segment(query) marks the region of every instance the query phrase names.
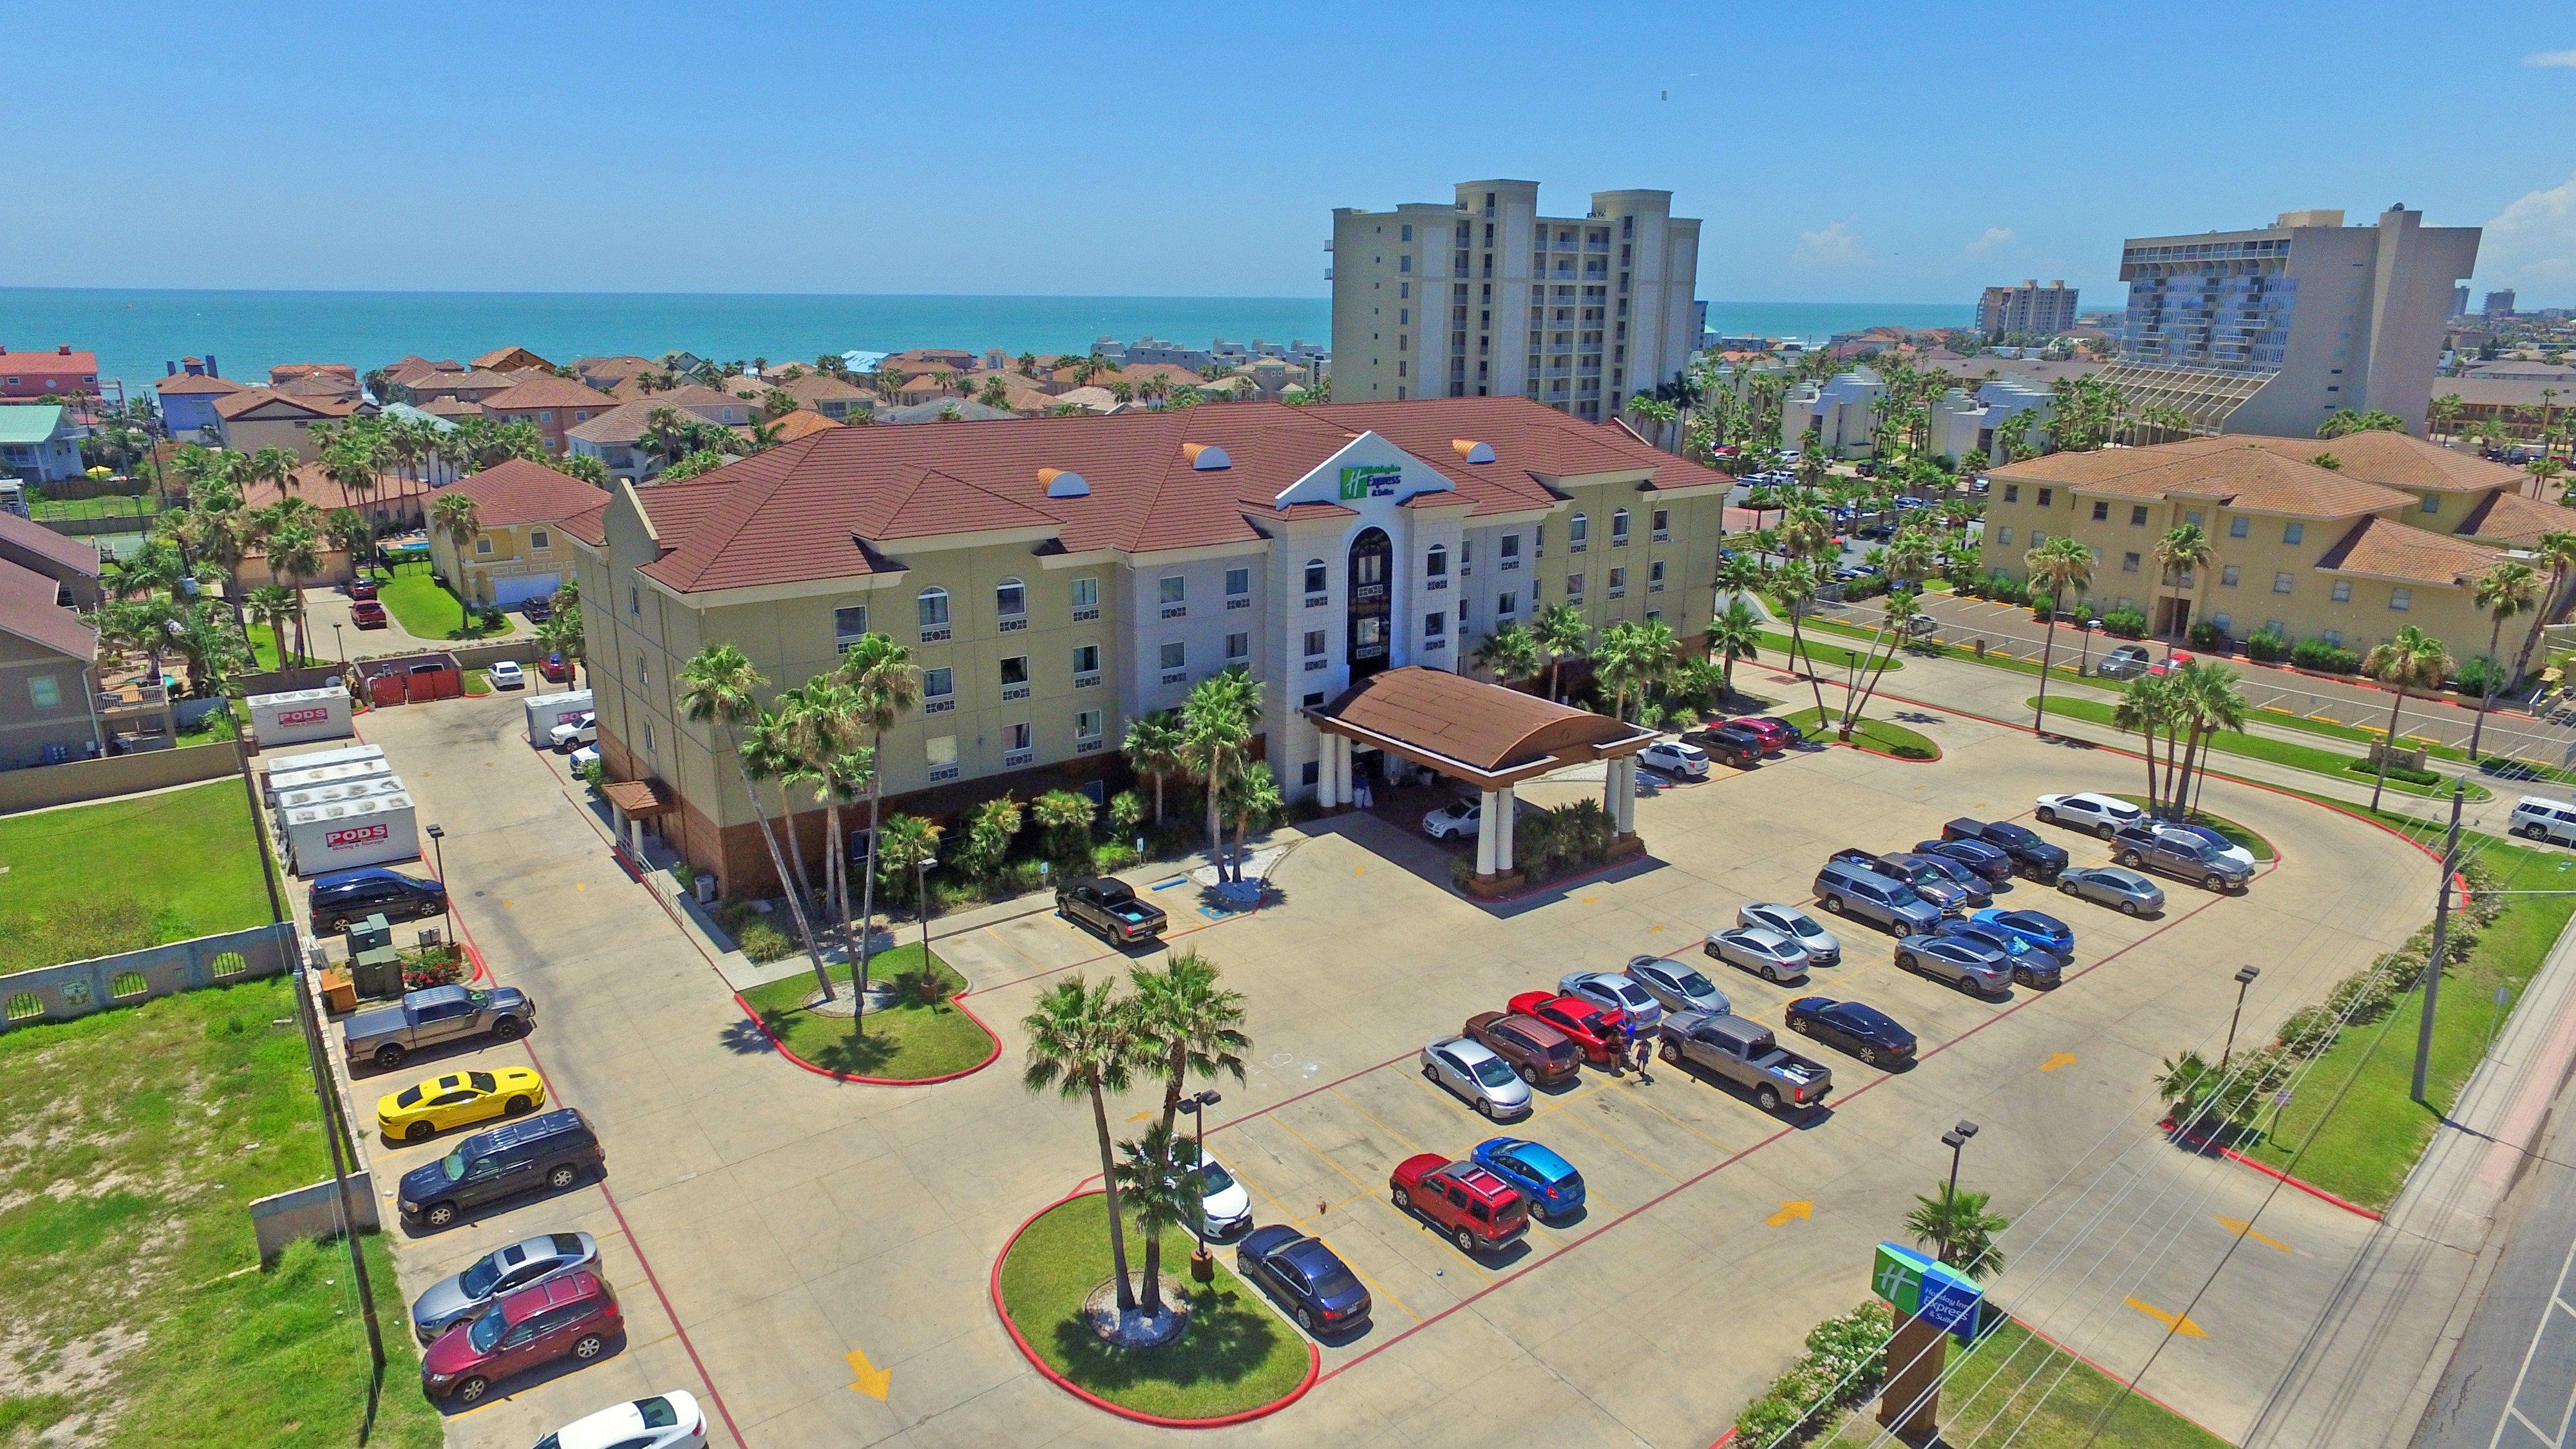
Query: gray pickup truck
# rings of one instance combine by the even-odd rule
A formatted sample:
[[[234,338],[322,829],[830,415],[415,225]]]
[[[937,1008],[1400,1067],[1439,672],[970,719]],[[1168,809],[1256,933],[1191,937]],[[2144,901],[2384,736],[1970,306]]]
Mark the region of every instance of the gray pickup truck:
[[[415,1050],[486,1034],[504,1041],[524,1036],[535,1024],[534,1002],[514,987],[473,990],[458,984],[407,992],[397,1004],[356,1013],[343,1025],[344,1053],[352,1066],[367,1062],[382,1070],[397,1067]]]
[[[1153,940],[1165,931],[1166,915],[1160,908],[1139,899],[1125,882],[1108,876],[1086,880],[1065,882],[1057,890],[1058,910],[1064,917],[1097,933],[1115,945],[1131,945]]]
[[[1757,1022],[1731,1015],[1684,1012],[1667,1015],[1660,1026],[1660,1054],[1667,1063],[1699,1067],[1750,1090],[1757,1104],[1766,1112],[1777,1111],[1784,1103],[1807,1108],[1820,1104],[1830,1090],[1831,1076],[1826,1066],[1781,1049],[1769,1029]]]
[[[2132,869],[2151,870],[2197,883],[2216,893],[2243,889],[2252,879],[2251,869],[2219,854],[2205,839],[2180,831],[2141,824],[2119,829],[2112,837],[2111,846],[2116,862]]]

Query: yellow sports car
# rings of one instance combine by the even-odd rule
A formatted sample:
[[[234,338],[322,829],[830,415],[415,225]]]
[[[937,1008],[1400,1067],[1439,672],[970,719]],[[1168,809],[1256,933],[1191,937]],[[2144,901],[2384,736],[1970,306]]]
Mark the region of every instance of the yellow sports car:
[[[546,1087],[538,1071],[516,1067],[500,1070],[453,1073],[421,1082],[380,1099],[378,1109],[379,1130],[389,1140],[424,1141],[443,1129],[472,1124],[496,1117],[520,1115],[545,1103]]]

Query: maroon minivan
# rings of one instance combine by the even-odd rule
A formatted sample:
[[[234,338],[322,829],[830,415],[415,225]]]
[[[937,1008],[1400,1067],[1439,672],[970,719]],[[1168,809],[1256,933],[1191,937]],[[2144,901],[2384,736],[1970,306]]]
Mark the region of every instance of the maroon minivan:
[[[615,1295],[607,1283],[593,1271],[582,1269],[508,1295],[480,1314],[454,1324],[423,1352],[422,1383],[427,1395],[464,1407],[481,1403],[495,1382],[565,1357],[588,1363],[605,1352],[609,1340],[622,1331],[622,1315]]]

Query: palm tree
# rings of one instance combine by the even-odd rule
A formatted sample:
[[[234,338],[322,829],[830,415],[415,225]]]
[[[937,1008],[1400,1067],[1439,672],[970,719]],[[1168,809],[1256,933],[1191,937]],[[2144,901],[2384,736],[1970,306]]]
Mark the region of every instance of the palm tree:
[[[2195,570],[2205,568],[2214,557],[2214,548],[2205,531],[2197,524],[2185,523],[2170,529],[2155,544],[2153,552],[2160,571],[2159,587],[2187,587]],[[2173,614],[2175,626],[2172,633],[2179,638],[2184,610],[2176,609]]]
[[[307,620],[302,591],[303,582],[321,572],[320,541],[311,529],[298,524],[286,527],[273,535],[267,543],[267,562],[271,573],[285,582],[294,597],[295,651],[300,661],[310,660]]]
[[[1956,1189],[1943,1182],[1935,1194],[1918,1197],[1918,1207],[1907,1217],[1906,1229],[1918,1245],[1937,1245],[1939,1260],[1975,1282],[1981,1282],[2003,1271],[2005,1257],[1993,1244],[1994,1235],[2009,1227],[2009,1220],[1988,1211],[1989,1193]]]
[[[578,689],[581,662],[584,656],[586,638],[579,604],[563,602],[560,592],[552,613],[536,632],[536,642],[540,648],[563,657],[568,669],[567,687]]]
[[[269,628],[280,668],[287,667],[286,638],[286,622],[297,613],[298,602],[294,591],[282,585],[273,583],[252,589],[246,597],[246,613]]]
[[[1153,1123],[1139,1139],[1121,1142],[1119,1159],[1112,1172],[1124,1209],[1146,1240],[1141,1310],[1149,1320],[1163,1313],[1160,1260],[1163,1237],[1171,1230],[1192,1221],[1203,1205],[1202,1178],[1196,1167],[1195,1149],[1166,1122]]]
[[[2375,781],[2371,809],[2377,812],[2396,741],[2399,711],[2411,690],[2432,690],[2456,668],[2457,662],[2440,642],[2415,625],[2403,627],[2393,640],[2375,647],[2365,659],[2364,670],[2384,685],[2393,687],[2395,696]]]
[[[2195,767],[2205,773],[2205,754],[2215,752],[2210,738],[2220,732],[2242,732],[2251,707],[2238,688],[2236,673],[2206,660],[2192,660],[2173,670],[2168,676],[2175,719],[2186,734],[2181,760],[2171,779],[2170,814],[2175,818],[2187,818]]]
[[[1885,599],[1882,627],[1887,636],[1865,688],[1856,694],[1847,691],[1846,706],[1838,738],[1849,743],[1866,707],[1879,685],[1918,610],[1918,596],[1914,590],[1899,588]],[[1880,648],[1873,640],[1872,651]]]
[[[922,926],[924,952],[928,952],[928,901],[920,873],[936,858],[941,827],[919,816],[897,814],[883,821],[877,841],[877,871],[914,892],[917,916]]]
[[[1723,658],[1722,694],[1732,696],[1732,670],[1737,659],[1759,659],[1759,621],[1751,606],[1740,596],[1731,600],[1727,607],[1712,618],[1706,636],[1707,648]]]
[[[846,650],[834,676],[852,689],[853,720],[868,731],[871,755],[881,754],[883,736],[920,702],[921,673],[911,662],[908,648],[895,643],[890,637],[872,632],[864,635]],[[861,993],[865,991],[871,951],[874,893],[877,870],[871,869],[862,887],[862,927],[856,978]],[[872,772],[869,797],[868,856],[873,863],[878,843],[883,784],[881,772]]]
[[[2512,678],[2517,682],[2527,677],[2531,658],[2547,622],[2563,605],[2562,591],[2576,566],[2576,530],[2554,530],[2542,533],[2533,550],[2548,566],[2548,579],[2531,627],[2518,653]]]
[[[820,792],[822,772],[799,751],[799,722],[804,711],[803,690],[799,687],[781,691],[774,707],[762,711],[747,731],[739,750],[757,780],[774,781],[778,786],[782,818],[786,824],[785,848],[795,877],[787,892],[805,902],[811,911],[824,903],[815,890],[797,825],[791,786],[805,785]],[[819,952],[819,941],[808,939],[809,950]]]
[[[1804,670],[1810,682],[1820,726],[1825,714],[1818,674],[1811,657],[1806,656],[1801,623],[1804,613],[1814,603],[1821,581],[1821,566],[1799,558],[1782,566],[1774,576],[1773,589],[1788,616],[1791,634],[1792,667],[1797,669],[1799,660],[1804,659]]]
[[[1559,702],[1559,674],[1561,662],[1568,656],[1581,656],[1591,644],[1591,632],[1580,610],[1569,604],[1561,603],[1539,609],[1534,615],[1530,630],[1535,644],[1547,656],[1547,698]]]
[[[1223,847],[1221,809],[1222,795],[1258,728],[1258,686],[1241,666],[1230,666],[1195,685],[1180,710],[1181,751],[1192,773],[1205,781],[1209,850],[1220,880],[1240,881],[1239,862],[1230,877]]]
[[[1172,954],[1162,967],[1132,969],[1134,1023],[1141,1057],[1156,1063],[1166,1078],[1158,1128],[1172,1132],[1191,1074],[1208,1079],[1227,1072],[1238,1082],[1245,1080],[1244,1054],[1252,1042],[1241,1029],[1247,1015],[1242,994],[1219,985],[1219,969],[1192,947]],[[1155,1248],[1149,1243],[1147,1265],[1149,1285],[1156,1266]]]
[[[2156,750],[2157,737],[2173,720],[2175,710],[2171,677],[2141,676],[2126,684],[2112,710],[2112,724],[2124,732],[2137,732],[2142,734],[2149,786],[2146,798],[2153,801],[2161,798],[2162,777],[2159,771]]]
[[[373,528],[365,516],[355,509],[346,507],[333,510],[326,518],[323,527],[324,534],[333,547],[343,552],[351,561],[353,570],[363,575],[372,563],[374,548]]]
[[[1129,724],[1122,745],[1130,769],[1152,782],[1154,797],[1154,822],[1158,828],[1164,820],[1165,783],[1168,778],[1183,771],[1182,734],[1170,713],[1166,711],[1138,717]]]
[[[2045,697],[2053,650],[2056,615],[2063,595],[2070,590],[2080,597],[2089,589],[2094,558],[2090,550],[2069,536],[2061,535],[2027,551],[2024,560],[2029,581],[2035,589],[2044,589],[2048,602],[2048,618],[2044,627],[2042,668],[2033,729],[2044,734]]]
[[[824,900],[846,949],[851,928],[846,864],[848,853],[841,827],[841,806],[860,784],[875,777],[873,747],[859,743],[858,692],[829,674],[816,676],[781,701],[787,712],[790,748],[816,784],[825,808]],[[859,981],[861,1021],[863,1021],[865,982]]]
[[[2479,608],[2489,613],[2492,621],[2487,663],[2492,667],[2482,696],[2468,752],[2473,763],[2478,759],[2484,721],[2503,680],[2501,667],[2497,662],[2501,628],[2507,619],[2534,610],[2539,604],[2540,591],[2539,576],[2530,566],[2517,560],[2506,560],[2489,569],[2473,586],[2473,600]]]
[[[1678,658],[1678,645],[1670,629],[1659,620],[1643,623],[1620,623],[1605,631],[1600,649],[1598,677],[1611,691],[1614,717],[1627,720],[1627,703],[1632,694],[1642,703],[1652,698],[1655,690],[1669,679]]]
[[[1116,997],[1114,978],[1093,986],[1079,974],[1050,988],[1020,1025],[1029,1040],[1022,1085],[1034,1094],[1052,1088],[1063,1098],[1088,1094],[1095,1120],[1119,1307],[1125,1312],[1137,1306],[1129,1276],[1120,1201],[1121,1191],[1106,1106],[1107,1093],[1127,1090],[1139,1056],[1134,1013]]]
[[[473,499],[455,492],[440,497],[432,504],[429,521],[432,531],[446,537],[462,558],[465,549],[480,532],[479,511]]]
[[[1472,664],[1493,676],[1496,681],[1507,684],[1528,679],[1536,674],[1541,666],[1539,646],[1528,628],[1515,623],[1502,627],[1486,637],[1474,652]]]
[[[742,727],[757,723],[761,714],[756,692],[768,683],[743,653],[729,642],[701,648],[681,670],[679,703],[684,716],[693,723],[716,725],[734,748],[744,784],[778,878],[807,946],[823,999],[835,1000],[835,992],[801,899],[796,890],[774,828],[762,800],[751,758],[742,753]]]
[[[1266,823],[1285,807],[1285,802],[1267,762],[1255,760],[1240,773],[1226,792],[1225,805],[1234,822],[1236,849],[1236,879],[1241,881],[1241,863],[1248,855],[1248,832],[1256,820]]]

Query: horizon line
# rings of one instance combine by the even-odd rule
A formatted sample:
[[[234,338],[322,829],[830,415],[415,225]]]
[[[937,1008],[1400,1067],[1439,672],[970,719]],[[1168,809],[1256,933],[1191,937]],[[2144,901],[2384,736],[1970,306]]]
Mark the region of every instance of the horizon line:
[[[414,288],[162,287],[95,285],[10,285],[0,286],[0,293],[101,293],[346,296],[599,297],[887,298],[1021,301],[1078,300],[1117,301],[1281,301],[1330,303],[1330,294],[1101,293],[872,292],[708,290],[704,291]],[[1730,298],[1697,299],[1713,305],[1802,306],[1974,307],[1974,301],[1822,298],[1780,299]]]

